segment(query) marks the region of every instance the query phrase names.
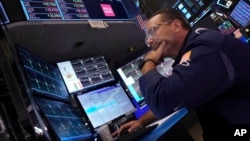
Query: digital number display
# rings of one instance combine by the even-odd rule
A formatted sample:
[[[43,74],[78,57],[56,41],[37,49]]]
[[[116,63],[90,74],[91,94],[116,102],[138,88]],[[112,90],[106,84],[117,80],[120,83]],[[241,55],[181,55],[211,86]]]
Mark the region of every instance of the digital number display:
[[[20,0],[23,9],[27,20],[73,20],[94,19],[129,19],[128,15],[121,1],[111,0]]]

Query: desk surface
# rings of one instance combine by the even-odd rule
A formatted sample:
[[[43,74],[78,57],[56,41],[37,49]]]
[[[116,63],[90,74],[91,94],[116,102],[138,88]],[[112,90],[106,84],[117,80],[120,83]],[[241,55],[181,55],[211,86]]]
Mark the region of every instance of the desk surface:
[[[184,117],[188,112],[189,111],[185,108],[182,108],[167,116],[166,117],[151,124],[148,126],[155,124],[159,124],[156,128],[146,135],[142,137],[139,141],[155,141],[159,138],[165,133],[174,125]]]

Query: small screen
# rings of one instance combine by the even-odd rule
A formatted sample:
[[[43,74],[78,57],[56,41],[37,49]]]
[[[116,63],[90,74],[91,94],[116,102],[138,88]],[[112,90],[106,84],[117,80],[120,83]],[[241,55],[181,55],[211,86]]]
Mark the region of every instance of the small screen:
[[[17,50],[22,63],[22,67],[23,67],[25,75],[32,92],[34,92],[41,95],[46,96],[53,98],[65,100],[69,100],[69,96],[63,80],[57,67],[50,64],[46,62],[45,61],[34,54],[23,48],[19,46],[17,46]]]
[[[114,78],[110,69],[103,56],[100,56],[96,57],[91,57],[79,59],[76,59],[68,61],[58,62],[57,65],[60,71],[69,93],[73,93],[82,91],[109,82],[114,80]]]
[[[117,71],[121,78],[125,84],[132,97],[132,100],[137,109],[136,113],[135,111],[135,116],[138,118],[142,116],[147,110],[148,108],[144,100],[144,98],[140,90],[138,81],[141,76],[142,76],[141,72],[138,67],[140,61],[143,57],[144,56],[140,56],[132,61],[117,69]],[[163,63],[158,66],[157,65],[157,69],[162,75],[167,77],[167,76],[171,74],[171,66],[173,62],[173,60],[168,58],[166,58]]]
[[[203,1],[201,0],[178,0],[172,7],[177,9],[181,11],[187,20],[191,22],[192,21],[196,18],[199,13],[202,13],[202,11],[205,7],[205,5]]]
[[[48,121],[49,124],[52,128],[57,137],[60,141],[75,141],[91,139],[93,136],[93,132],[92,134],[91,129],[87,122],[84,122],[79,113],[68,103],[40,98],[36,97],[35,99],[37,104]]]
[[[131,114],[135,110],[134,106],[122,86],[118,83],[116,84],[111,86],[107,86],[85,93],[75,96],[78,98],[76,98],[82,108],[86,114],[94,129],[95,128],[96,128],[105,124],[106,124],[119,117],[127,114]]]
[[[229,9],[233,4],[233,0],[217,0],[216,3],[218,5],[227,9]]]
[[[225,34],[232,34],[236,29],[233,25],[229,20],[225,20],[224,22],[219,25],[218,24],[218,28],[220,31],[221,32]]]
[[[230,16],[231,18],[242,26],[244,27],[248,25],[249,23],[250,25],[250,4],[243,0],[240,0],[237,4],[233,10],[230,14]]]

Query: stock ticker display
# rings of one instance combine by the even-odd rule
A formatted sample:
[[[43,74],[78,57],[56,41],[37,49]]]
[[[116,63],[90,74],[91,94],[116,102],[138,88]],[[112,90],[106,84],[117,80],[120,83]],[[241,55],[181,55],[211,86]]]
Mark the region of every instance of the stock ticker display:
[[[57,67],[50,64],[44,61],[30,52],[20,47],[16,47],[18,48],[19,55],[21,59],[23,68],[24,68],[24,72],[29,85],[32,91],[42,95],[52,97],[54,98],[65,99],[67,100],[69,96],[59,71]]]
[[[126,10],[123,5],[122,1],[116,0],[20,0],[21,5],[26,16],[27,20],[74,20],[95,19],[127,19],[129,18]]]

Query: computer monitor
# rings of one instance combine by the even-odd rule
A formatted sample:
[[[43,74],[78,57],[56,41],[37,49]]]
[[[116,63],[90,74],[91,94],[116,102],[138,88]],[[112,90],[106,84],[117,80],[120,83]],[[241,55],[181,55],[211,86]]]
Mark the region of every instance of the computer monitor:
[[[240,25],[238,26],[244,27],[248,25],[249,23],[250,25],[250,1],[246,0],[239,0],[239,1],[233,9],[230,14],[230,18],[234,21]]]
[[[119,117],[124,116],[131,114],[135,111],[135,108],[124,89],[121,85],[120,83],[116,83],[115,85],[105,86],[88,92],[77,95],[76,96],[76,100],[79,104],[80,107],[86,115],[92,126],[96,129],[101,126],[110,123],[114,120],[118,119]]]
[[[136,118],[140,118],[148,109],[148,107],[140,90],[138,81],[139,79],[142,75],[140,70],[138,67],[138,65],[140,61],[143,57],[145,55],[143,55],[122,66],[117,69],[117,71],[120,77],[125,84],[131,96],[132,101],[137,109],[137,111],[135,111],[135,114]],[[165,58],[164,61],[164,62],[157,66],[157,70],[164,76],[166,77],[172,74],[171,73],[171,72],[173,60],[169,58]]]
[[[44,116],[48,122],[49,130],[53,130],[50,132],[55,134],[54,138],[56,138],[56,140],[63,141],[78,141],[89,140],[93,138],[94,138],[94,133],[92,128],[87,122],[83,120],[80,113],[78,112],[68,103],[60,101],[51,100],[39,97],[35,97],[35,101]]]
[[[63,100],[69,100],[69,96],[59,71],[57,67],[48,63],[41,58],[37,56],[29,51],[18,45],[16,46],[18,54],[18,55],[21,61],[22,66],[22,70],[23,68],[25,75],[25,79],[26,77],[29,86],[33,94],[37,94],[48,97]]]
[[[78,59],[75,59],[66,61],[58,62],[57,65],[65,83],[68,91],[71,94],[88,90],[95,87],[115,80],[111,71],[108,65],[103,56],[99,56],[95,57],[90,57]]]

